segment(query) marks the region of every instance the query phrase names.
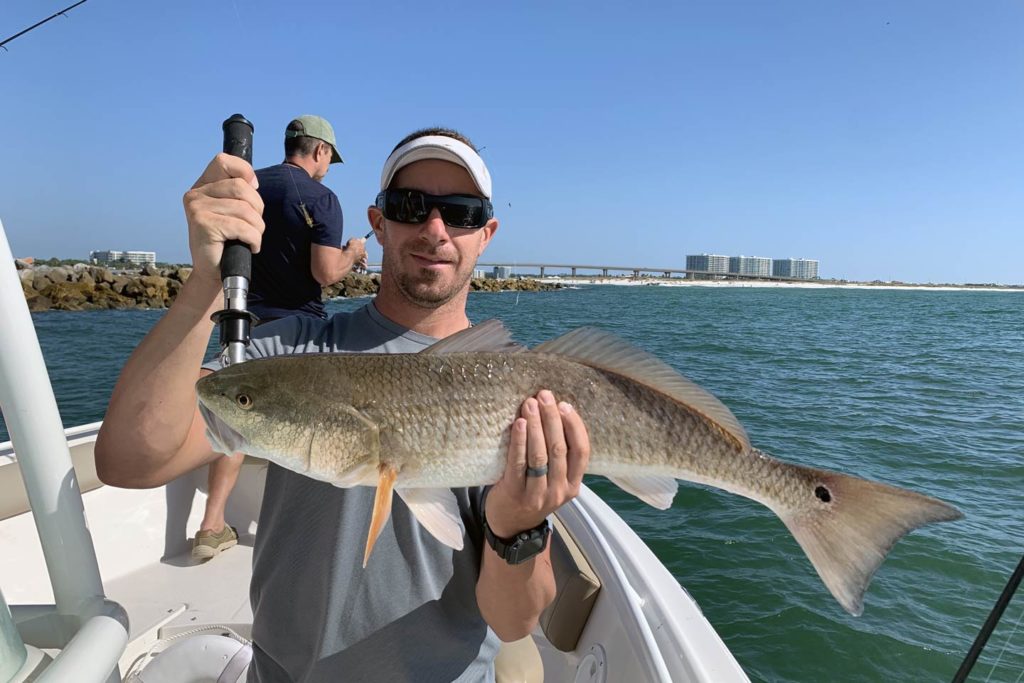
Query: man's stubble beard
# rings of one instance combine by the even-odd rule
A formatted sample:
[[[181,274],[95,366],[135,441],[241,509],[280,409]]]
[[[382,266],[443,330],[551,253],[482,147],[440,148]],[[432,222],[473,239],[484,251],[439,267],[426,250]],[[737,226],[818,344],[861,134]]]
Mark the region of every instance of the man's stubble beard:
[[[461,260],[455,263],[455,277],[449,286],[439,290],[434,289],[430,286],[440,279],[440,274],[427,270],[422,271],[417,275],[405,272],[400,268],[401,257],[396,259],[385,257],[384,263],[399,291],[404,298],[415,306],[427,309],[437,309],[455,299],[464,289],[471,279],[472,269],[461,274],[460,269],[462,265]]]

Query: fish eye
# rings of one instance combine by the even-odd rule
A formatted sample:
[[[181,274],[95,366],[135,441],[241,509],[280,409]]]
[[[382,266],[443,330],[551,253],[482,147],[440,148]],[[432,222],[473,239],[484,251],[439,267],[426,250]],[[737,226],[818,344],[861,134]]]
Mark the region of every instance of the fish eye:
[[[236,396],[236,401],[243,410],[247,410],[253,408],[253,400],[248,394],[242,393]]]

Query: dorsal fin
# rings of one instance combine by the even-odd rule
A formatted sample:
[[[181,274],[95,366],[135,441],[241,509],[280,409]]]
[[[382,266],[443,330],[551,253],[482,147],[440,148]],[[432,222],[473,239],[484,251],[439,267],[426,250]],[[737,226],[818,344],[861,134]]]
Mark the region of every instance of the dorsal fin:
[[[661,360],[613,335],[593,327],[583,327],[535,347],[532,351],[564,356],[594,367],[627,377],[680,401],[706,417],[738,441],[745,451],[751,447],[744,429],[732,412],[714,396],[686,378]]]
[[[518,344],[512,340],[510,332],[499,319],[490,319],[482,323],[458,332],[437,342],[419,353],[426,354],[438,354],[472,352],[492,352],[517,353],[527,351],[526,347]]]

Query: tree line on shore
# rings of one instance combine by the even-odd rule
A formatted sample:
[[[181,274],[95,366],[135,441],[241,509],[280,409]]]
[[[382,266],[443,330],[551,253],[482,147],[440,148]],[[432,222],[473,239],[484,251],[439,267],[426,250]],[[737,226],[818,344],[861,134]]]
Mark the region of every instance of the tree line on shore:
[[[114,270],[106,267],[78,262],[61,264],[57,259],[33,263],[22,260],[15,261],[25,298],[31,311],[63,310],[68,311],[149,308],[169,308],[193,269],[186,265],[171,265],[163,267],[148,263],[138,271]],[[380,273],[351,273],[341,281],[323,288],[323,299],[368,296],[379,290]],[[562,285],[542,283],[534,279],[472,279],[472,291],[498,291],[513,290],[536,291],[556,289]],[[50,261],[56,261],[59,265],[50,265]]]

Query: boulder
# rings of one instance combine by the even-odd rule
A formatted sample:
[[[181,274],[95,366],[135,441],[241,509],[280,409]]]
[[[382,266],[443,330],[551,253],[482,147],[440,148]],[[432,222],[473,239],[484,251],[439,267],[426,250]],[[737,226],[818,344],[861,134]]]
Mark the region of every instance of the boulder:
[[[171,270],[168,276],[171,279],[182,283],[186,282],[192,271],[192,267],[186,267],[182,266]]]
[[[340,282],[322,288],[322,299],[328,299],[339,297],[352,298],[376,294],[379,289],[379,274],[350,273]]]
[[[37,293],[34,297],[28,299],[27,302],[30,312],[38,312],[50,310],[52,306],[52,302],[48,298]]]
[[[66,282],[73,280],[73,270],[67,267],[59,266],[49,270],[48,274],[49,278],[55,283]]]
[[[59,282],[52,284],[40,293],[50,300],[53,308],[60,310],[82,310],[82,306],[89,301],[94,290],[94,286],[81,283]]]
[[[115,279],[114,275],[108,268],[102,267],[91,267],[89,271],[93,279],[97,282],[113,283]]]
[[[95,288],[92,295],[92,302],[97,308],[108,309],[122,309],[133,308],[135,304],[134,300],[121,295],[114,291],[109,283],[100,283]]]
[[[50,301],[44,297],[28,282],[23,279],[21,283],[24,295],[30,311],[48,310],[50,306]]]
[[[116,275],[112,283],[112,289],[119,294],[123,293],[124,289],[133,281],[131,279],[122,275]]]
[[[54,283],[48,272],[41,272],[37,270],[34,275],[32,283],[34,289],[41,292]]]
[[[168,278],[157,275],[144,275],[138,279],[142,284],[148,288],[151,287],[157,289],[166,289],[168,285]]]

